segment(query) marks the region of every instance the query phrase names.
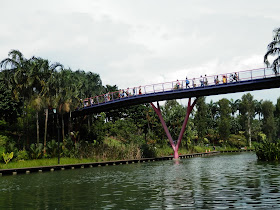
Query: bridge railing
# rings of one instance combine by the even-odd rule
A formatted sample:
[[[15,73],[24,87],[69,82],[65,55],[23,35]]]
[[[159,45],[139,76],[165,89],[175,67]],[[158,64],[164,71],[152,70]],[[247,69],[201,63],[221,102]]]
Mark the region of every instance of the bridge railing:
[[[186,79],[162,83],[148,85],[118,90],[120,91],[111,92],[101,95],[85,99],[83,102],[84,107],[98,105],[96,104],[105,103],[117,100],[121,100],[128,97],[136,97],[141,95],[152,94],[163,92],[172,91],[178,91],[183,89],[196,88],[203,88],[211,86],[223,85],[245,81],[255,80],[260,79],[278,76],[279,72],[277,74],[270,68],[259,68],[261,69],[256,69],[237,72],[228,73],[220,74],[209,76],[202,76],[198,78],[188,78],[189,84],[186,84]]]

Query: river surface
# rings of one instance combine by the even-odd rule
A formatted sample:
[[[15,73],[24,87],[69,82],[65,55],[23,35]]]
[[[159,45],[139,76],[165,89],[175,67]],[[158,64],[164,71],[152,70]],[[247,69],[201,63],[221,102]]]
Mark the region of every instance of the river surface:
[[[234,154],[224,154],[206,157],[199,157],[180,160],[178,164],[172,160],[155,162],[138,163],[126,165],[111,166],[40,173],[35,173],[0,177],[0,209],[210,209],[226,209],[230,208],[243,209],[280,209],[280,165],[257,161],[255,153],[236,153]]]

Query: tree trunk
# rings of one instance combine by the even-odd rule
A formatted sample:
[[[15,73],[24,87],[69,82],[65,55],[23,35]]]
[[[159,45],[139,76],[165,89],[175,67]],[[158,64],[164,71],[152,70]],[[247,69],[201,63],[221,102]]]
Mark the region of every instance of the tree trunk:
[[[250,148],[251,146],[251,129],[250,116],[248,118],[248,142]]]
[[[90,133],[90,116],[92,115],[88,115],[88,130]]]
[[[36,111],[36,120],[37,134],[37,144],[39,144],[39,113],[40,112]]]
[[[55,121],[55,117],[53,112],[53,121],[52,126],[53,124],[52,129],[52,138],[55,138],[55,126],[56,128],[55,124],[56,125]]]
[[[26,139],[27,137],[26,146],[29,147],[29,125],[28,114],[26,117],[27,121],[27,124],[26,133],[27,136]]]
[[[63,141],[65,137],[64,128],[64,121],[63,114],[61,114],[61,119],[62,127],[61,125],[62,133],[62,141]]]
[[[71,134],[70,133],[72,129],[72,123],[71,114],[71,110],[69,113],[69,119],[68,123],[69,121],[68,128],[68,135],[70,138]]]
[[[44,154],[46,152],[46,148],[47,134],[47,130],[48,116],[48,109],[45,109],[45,124],[44,139]]]

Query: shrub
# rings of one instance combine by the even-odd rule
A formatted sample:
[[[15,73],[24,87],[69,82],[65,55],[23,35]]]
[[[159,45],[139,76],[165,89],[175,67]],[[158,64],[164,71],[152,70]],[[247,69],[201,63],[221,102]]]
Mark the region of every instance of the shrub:
[[[246,146],[246,140],[245,136],[241,135],[239,135],[231,134],[227,142],[228,145],[232,147],[240,148]]]
[[[53,157],[57,157],[58,155],[58,142],[54,141],[56,140],[52,140],[48,142],[46,146],[46,150],[47,156],[53,158]],[[62,145],[64,144],[60,143],[60,153],[62,153],[63,152],[62,147]]]
[[[7,122],[4,120],[0,120],[0,128],[1,130],[5,130],[7,126]]]
[[[143,158],[147,158],[156,157],[156,151],[154,146],[146,144],[144,144],[141,146],[142,156]]]
[[[43,152],[43,144],[41,143],[37,144],[31,144],[30,146],[30,150],[29,155],[31,159],[38,159],[42,158]]]
[[[77,158],[79,153],[80,144],[78,142],[74,143],[70,138],[67,138],[63,140],[62,150],[61,151],[63,155],[64,156],[66,157]]]
[[[204,144],[208,144],[209,142],[210,141],[206,138],[204,138],[203,141]]]
[[[18,154],[18,148],[14,145],[16,145],[16,143],[12,141],[13,142],[7,142],[6,145],[6,149],[5,147],[6,152],[10,153],[13,152],[14,156],[17,156]]]
[[[209,151],[213,150],[211,146],[194,146],[193,151],[198,153],[202,153],[207,151],[206,150],[208,151],[211,150]]]
[[[10,153],[3,153],[3,158],[6,164],[13,158],[14,153],[12,152]]]
[[[6,152],[5,147],[0,147],[0,154],[2,154]],[[3,160],[4,162],[3,155],[0,155],[0,159],[1,163]]]
[[[0,136],[0,147],[3,146],[5,146],[8,141],[10,140],[7,136],[1,135]]]
[[[24,160],[28,160],[29,159],[28,154],[26,150],[20,150],[17,155],[16,159],[17,161]]]
[[[272,161],[278,161],[280,157],[280,140],[276,141],[278,142],[271,142],[265,141],[258,146],[256,148],[256,154],[259,160]]]

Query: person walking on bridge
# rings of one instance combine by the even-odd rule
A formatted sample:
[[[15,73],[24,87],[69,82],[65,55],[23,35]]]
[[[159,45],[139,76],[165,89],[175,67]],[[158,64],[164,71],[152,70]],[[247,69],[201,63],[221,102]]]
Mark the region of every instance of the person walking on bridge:
[[[180,83],[177,78],[176,87],[178,90],[180,87]]]
[[[205,73],[204,84],[205,86],[209,86],[208,85],[207,75]]]
[[[186,78],[186,88],[190,88],[189,85],[190,82],[189,81],[187,77]]]
[[[219,81],[218,74],[216,78],[214,76],[214,82],[217,86],[219,83]]]
[[[197,87],[196,86],[195,79],[194,77],[192,81],[193,85],[193,88]]]
[[[204,79],[201,74],[200,79],[201,87],[204,87]]]
[[[227,79],[225,75],[223,75],[223,84],[226,84],[227,83]]]
[[[233,78],[237,83],[238,81],[238,76],[236,72],[235,71]]]
[[[129,95],[129,88],[127,88],[126,92],[127,98]]]

